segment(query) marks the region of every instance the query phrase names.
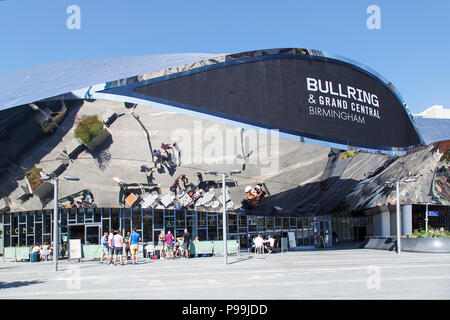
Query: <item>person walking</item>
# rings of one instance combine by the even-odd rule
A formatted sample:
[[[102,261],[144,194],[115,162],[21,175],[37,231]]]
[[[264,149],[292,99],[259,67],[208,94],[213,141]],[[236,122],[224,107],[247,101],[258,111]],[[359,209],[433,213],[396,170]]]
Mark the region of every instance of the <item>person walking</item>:
[[[132,265],[134,260],[134,264],[138,264],[139,243],[140,240],[141,242],[141,237],[139,233],[136,230],[136,228],[133,228],[133,232],[130,236],[130,240],[131,258]]]
[[[120,265],[123,265],[122,257],[123,255],[123,238],[120,233],[120,230],[117,230],[113,238],[114,240],[114,264],[115,266],[117,261],[116,259],[119,254]]]
[[[170,230],[169,230],[165,237],[166,245],[166,256],[169,260],[169,258],[173,259],[174,258],[173,253],[174,247],[173,240],[174,242],[174,237]]]
[[[104,232],[104,234],[101,239],[101,247],[102,249],[101,262],[108,262],[110,261],[109,252],[109,245],[108,236],[108,232]],[[107,259],[104,261],[105,257]]]

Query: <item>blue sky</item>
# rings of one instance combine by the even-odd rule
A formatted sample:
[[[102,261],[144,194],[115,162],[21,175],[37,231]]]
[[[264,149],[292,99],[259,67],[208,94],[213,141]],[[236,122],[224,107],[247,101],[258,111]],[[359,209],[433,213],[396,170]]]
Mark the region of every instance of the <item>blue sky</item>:
[[[294,47],[319,49],[355,60],[374,69],[394,84],[406,101],[411,111],[417,113],[437,103],[450,108],[450,64],[449,60],[450,46],[450,1],[403,1],[357,0],[353,1],[249,0],[208,1],[204,0],[179,1],[175,0],[68,0],[2,0],[0,4],[0,74],[23,68],[47,63],[87,58],[188,52],[229,53],[263,48]],[[71,5],[78,5],[81,11],[81,30],[71,30],[66,27],[66,21],[70,15],[65,10]],[[381,12],[381,29],[369,30],[365,24],[370,15],[366,11],[370,5],[379,5]]]

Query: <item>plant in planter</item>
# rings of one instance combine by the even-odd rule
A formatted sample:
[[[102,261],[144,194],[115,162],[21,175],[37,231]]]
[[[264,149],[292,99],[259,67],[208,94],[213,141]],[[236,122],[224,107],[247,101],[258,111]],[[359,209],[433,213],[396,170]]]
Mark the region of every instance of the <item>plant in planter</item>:
[[[415,232],[409,236],[412,238],[450,238],[450,232],[443,230],[436,229],[432,228],[428,228],[428,230],[426,233],[425,230],[415,230]]]
[[[25,176],[28,186],[30,193],[32,193],[42,198],[46,196],[47,194],[53,190],[53,184],[49,182],[44,182],[39,179],[42,177],[41,171],[42,173],[43,169],[35,166],[34,168],[25,174]]]
[[[90,116],[84,116],[78,124],[75,130],[75,137],[78,139],[91,151],[95,150],[98,146],[102,144],[110,134],[109,133],[104,126],[103,122],[99,120],[98,115],[94,115]]]
[[[36,190],[38,186],[42,184],[42,181],[40,180],[41,176],[42,168],[39,168],[35,166],[33,169],[26,173],[26,177],[29,183],[31,190],[32,191]]]

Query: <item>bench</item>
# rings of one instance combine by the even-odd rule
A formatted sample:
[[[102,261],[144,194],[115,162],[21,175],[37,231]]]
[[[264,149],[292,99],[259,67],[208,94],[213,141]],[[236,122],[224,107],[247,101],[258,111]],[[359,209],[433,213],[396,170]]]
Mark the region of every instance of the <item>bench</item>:
[[[240,254],[240,246],[238,241],[236,240],[227,240],[227,253],[230,254],[236,254],[234,253]],[[219,254],[219,255],[223,255],[224,253],[223,241],[221,240],[215,240],[217,241],[213,241],[214,253],[215,256]]]
[[[197,242],[191,242],[190,244],[189,253],[193,255],[206,254],[213,254],[213,242],[211,241],[199,241]]]
[[[102,254],[102,249],[100,245],[82,245],[82,258],[85,259],[100,259]]]

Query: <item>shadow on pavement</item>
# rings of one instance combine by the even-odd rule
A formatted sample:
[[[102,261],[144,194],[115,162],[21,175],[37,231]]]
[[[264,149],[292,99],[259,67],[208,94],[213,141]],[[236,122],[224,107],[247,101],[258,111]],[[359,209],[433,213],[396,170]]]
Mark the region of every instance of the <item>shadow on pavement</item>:
[[[227,264],[234,264],[245,261],[252,259],[253,259],[253,256],[247,256],[249,257],[237,259],[236,261],[230,262]]]
[[[6,282],[0,281],[0,289],[15,288],[31,285],[36,284],[42,283],[42,281],[38,281],[34,280],[32,281],[20,281]]]

